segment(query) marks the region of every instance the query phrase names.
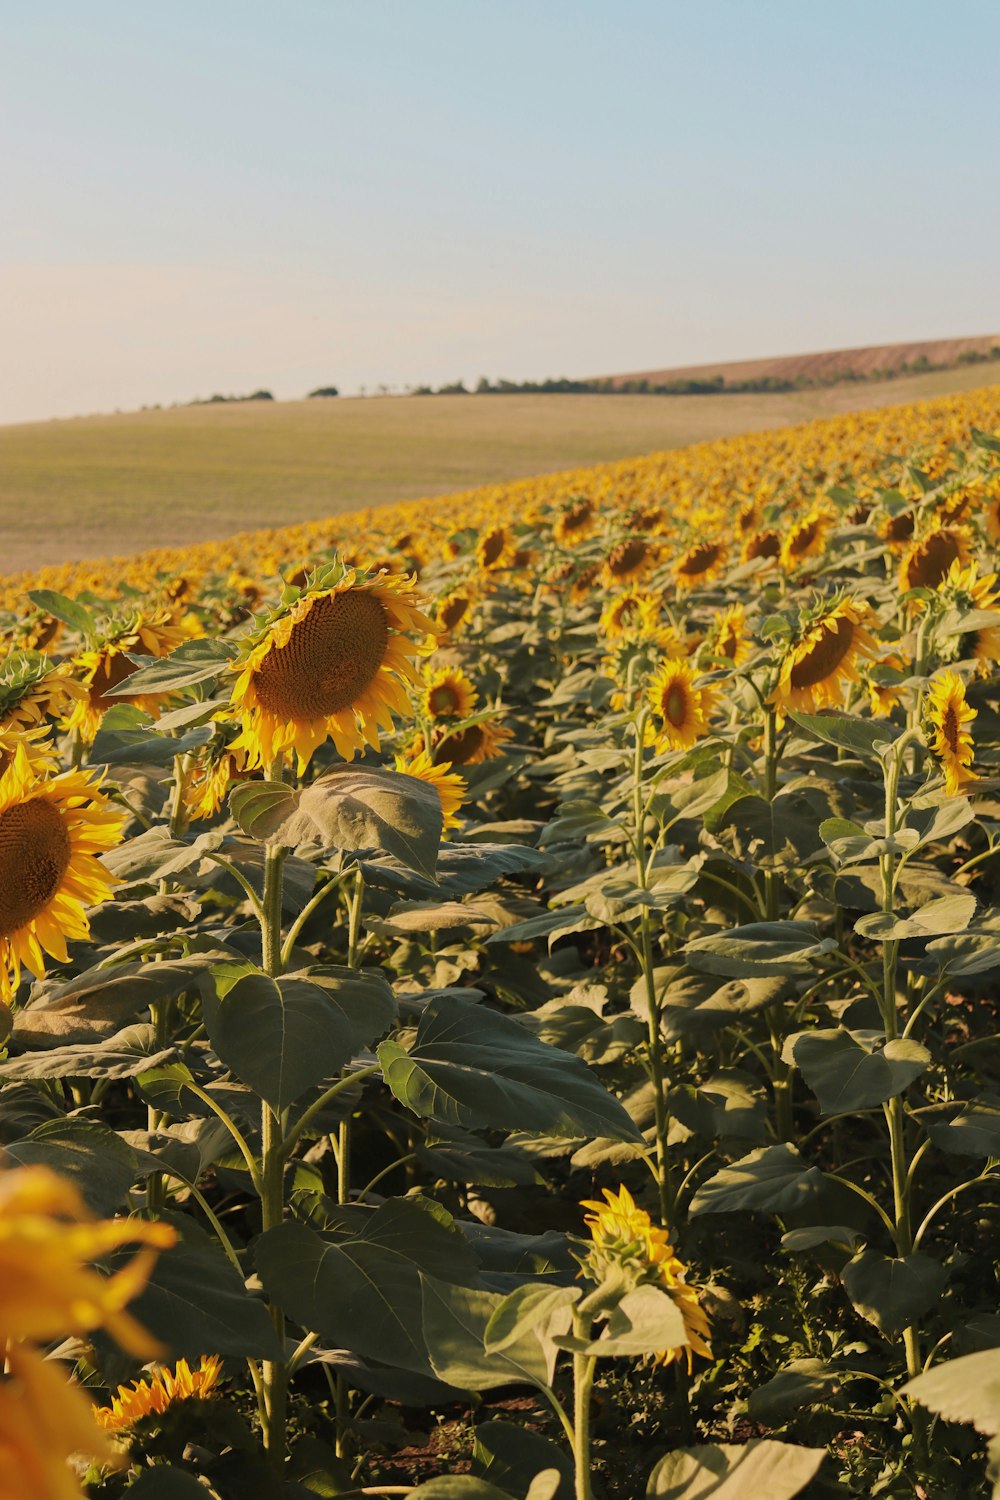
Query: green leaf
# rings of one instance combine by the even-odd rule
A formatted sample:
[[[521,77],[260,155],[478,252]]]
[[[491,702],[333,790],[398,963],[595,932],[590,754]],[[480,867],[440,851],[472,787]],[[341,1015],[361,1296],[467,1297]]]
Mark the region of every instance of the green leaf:
[[[509,1492],[498,1488],[486,1480],[468,1475],[448,1475],[436,1477],[407,1492],[411,1500],[516,1500]]]
[[[91,612],[81,603],[53,590],[43,589],[36,589],[27,591],[27,596],[37,608],[59,620],[86,638],[92,636],[96,628],[96,622]]]
[[[751,1441],[743,1446],[731,1445],[705,1446],[679,1450],[665,1456],[652,1471],[646,1488],[646,1500],[793,1500],[817,1474],[826,1456],[825,1450],[761,1439]]]
[[[857,1311],[889,1338],[895,1338],[905,1328],[917,1323],[935,1303],[948,1280],[947,1272],[939,1263],[920,1252],[898,1258],[887,1257],[872,1249],[866,1249],[855,1255],[842,1272],[843,1284]]]
[[[33,986],[29,1004],[16,1015],[13,1035],[19,1045],[32,1048],[91,1043],[108,1039],[157,1000],[174,997],[195,984],[198,976],[219,952],[154,963],[130,963],[91,969],[67,982],[46,981]]]
[[[979,1431],[989,1436],[1000,1435],[1000,1348],[991,1348],[942,1363],[911,1380],[902,1390],[947,1421],[971,1423]]]
[[[815,812],[809,798],[800,792],[786,790],[770,802],[756,794],[742,797],[731,803],[715,830],[722,842],[732,846],[738,857],[765,869],[793,869],[820,848]]]
[[[970,891],[941,897],[928,902],[906,918],[887,912],[874,912],[861,917],[855,924],[855,930],[860,935],[875,941],[898,941],[913,938],[934,937],[959,933],[965,930],[974,915],[977,897]]]
[[[547,1471],[556,1475],[555,1488],[548,1491],[553,1500],[573,1500],[573,1466],[570,1456],[553,1441],[528,1428],[501,1420],[492,1420],[476,1426],[472,1464],[473,1474],[504,1486],[514,1495],[527,1496],[533,1481]]]
[[[234,1357],[279,1358],[281,1349],[264,1301],[248,1292],[240,1275],[210,1239],[188,1223],[177,1219],[185,1237],[158,1257],[146,1289],[129,1307],[136,1319],[177,1356],[190,1359],[213,1353]]]
[[[787,1142],[753,1151],[732,1165],[722,1169],[701,1186],[692,1202],[690,1215],[753,1209],[767,1210],[776,1213],[785,1213],[808,1206],[815,1201],[826,1179],[824,1174],[815,1167],[807,1167],[797,1149]]]
[[[687,1347],[688,1339],[681,1309],[665,1290],[653,1285],[641,1285],[623,1296],[614,1307],[599,1337],[589,1341],[566,1335],[556,1337],[554,1341],[560,1348],[597,1357],[644,1356],[671,1349]]]
[[[791,710],[788,717],[813,738],[830,745],[850,751],[862,756],[875,756],[877,746],[891,743],[902,733],[901,729],[886,720],[873,721],[835,712],[813,715]]]
[[[930,1123],[926,1132],[936,1146],[949,1153],[974,1157],[1000,1157],[1000,1097],[993,1095],[982,1095],[966,1104],[960,1112],[948,1122]]]
[[[447,1283],[439,1279],[422,1276],[422,1329],[432,1366],[439,1379],[464,1390],[481,1391],[513,1383],[543,1385],[550,1383],[557,1354],[554,1345],[536,1330],[528,1330],[515,1342],[509,1343],[502,1352],[486,1352],[485,1331],[492,1317],[504,1299],[503,1294]]]
[[[215,637],[204,637],[182,643],[170,656],[150,663],[129,676],[118,688],[109,689],[104,696],[109,697],[167,693],[215,678],[233,657],[237,649],[234,643]]]
[[[232,983],[232,972],[217,966],[206,977],[203,992],[205,1022],[212,1045],[222,1063],[280,1113],[312,1086],[337,1076],[355,1052],[355,1027],[343,1006],[337,1003],[337,984],[322,985],[294,975],[273,979],[258,971],[244,972]],[[367,986],[375,1003],[384,1005],[386,985],[381,976],[367,977],[359,973],[352,981],[355,1017]]]
[[[554,1286],[529,1283],[516,1288],[495,1309],[484,1332],[484,1345],[487,1353],[500,1352],[517,1343],[530,1331],[548,1329],[554,1319],[564,1326],[568,1321],[568,1309],[582,1297],[582,1288],[575,1286]]]
[[[821,939],[811,922],[785,920],[753,923],[693,940],[682,951],[692,969],[732,978],[762,978],[799,975],[812,972],[817,958],[838,949],[834,939]]]
[[[344,851],[383,850],[410,868],[433,875],[442,828],[441,800],[436,788],[421,780],[388,769],[349,764],[335,767],[308,786],[293,791],[287,788],[280,798],[273,783],[245,784],[232,792],[229,803],[241,827],[254,838],[289,847],[312,843]]]
[[[89,759],[91,764],[136,766],[145,765],[167,766],[172,764],[175,757],[209,742],[213,734],[212,726],[208,724],[195,727],[182,737],[173,737],[155,732],[151,727],[123,728],[109,727],[106,720],[92,745]]]
[[[602,1136],[635,1141],[639,1134],[621,1104],[603,1088],[580,1058],[540,1042],[514,1019],[451,995],[431,1002],[422,1013],[414,1045],[408,1052],[394,1041],[383,1042],[377,1050],[384,1076],[395,1097],[418,1116],[462,1128],[514,1130],[571,1137]]]
[[[931,1063],[931,1055],[923,1045],[911,1039],[890,1041],[880,1050],[881,1033],[852,1031],[841,1028],[798,1033],[786,1040],[785,1051],[801,1070],[806,1083],[815,1095],[824,1114],[846,1113],[875,1107],[905,1090]]]
[[[0,1063],[0,1082],[49,1078],[96,1078],[119,1079],[130,1078],[170,1061],[174,1054],[174,1047],[158,1048],[155,1028],[151,1025],[136,1025],[124,1029],[100,1045],[80,1045],[52,1048],[10,1058]]]
[[[747,1412],[751,1419],[776,1427],[795,1414],[820,1404],[831,1405],[843,1387],[844,1377],[834,1365],[818,1358],[800,1358],[790,1362],[762,1385],[754,1389],[748,1397]]]
[[[191,1472],[170,1465],[143,1469],[135,1483],[128,1488],[129,1500],[205,1500],[206,1490]]]
[[[256,1243],[255,1256],[258,1271],[269,1296],[303,1327],[368,1359],[431,1375],[421,1323],[421,1272],[442,1281],[475,1281],[477,1270],[475,1257],[444,1211],[409,1200],[389,1200],[359,1222],[356,1214],[336,1238],[325,1239],[303,1223],[289,1221],[267,1231]]]
[[[132,1148],[107,1126],[95,1120],[75,1118],[51,1120],[43,1123],[22,1140],[6,1145],[7,1156],[19,1166],[43,1165],[74,1182],[93,1211],[100,1215],[112,1214],[125,1203],[128,1191],[139,1175],[138,1160]]]

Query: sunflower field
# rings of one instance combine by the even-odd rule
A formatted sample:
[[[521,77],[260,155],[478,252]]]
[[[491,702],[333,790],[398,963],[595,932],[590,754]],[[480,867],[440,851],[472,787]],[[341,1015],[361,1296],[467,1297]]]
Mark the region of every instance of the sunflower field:
[[[997,1266],[1000,1142],[1000,388],[135,558],[69,565],[0,581],[0,1146],[0,1315],[7,1359],[0,1387],[1,1500],[263,1500],[412,1495],[417,1500],[753,1500],[1000,1495],[1000,1317]]]

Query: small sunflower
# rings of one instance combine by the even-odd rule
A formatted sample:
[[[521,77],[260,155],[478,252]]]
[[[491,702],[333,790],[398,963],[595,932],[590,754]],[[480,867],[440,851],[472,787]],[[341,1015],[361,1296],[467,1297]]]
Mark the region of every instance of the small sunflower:
[[[626,635],[649,636],[657,630],[660,608],[659,599],[653,594],[641,591],[634,586],[628,590],[613,597],[605,607],[600,617],[600,630],[609,640],[616,640]]]
[[[604,560],[604,577],[609,584],[619,584],[628,582],[641,576],[649,569],[654,559],[653,551],[649,542],[641,537],[636,537],[622,540],[613,547]]]
[[[72,771],[47,780],[35,773],[26,746],[21,743],[0,779],[0,1000],[10,1000],[19,983],[22,962],[40,979],[45,973],[44,952],[63,962],[67,961],[66,939],[87,939],[90,930],[85,908],[107,900],[117,880],[95,857],[120,841],[124,816],[99,790],[91,773]]]
[[[1000,483],[994,483],[987,492],[982,512],[982,518],[989,540],[995,543],[1000,540]]]
[[[956,559],[938,588],[940,597],[961,613],[979,612],[996,614],[997,624],[984,624],[958,637],[955,646],[955,660],[976,660],[978,675],[989,676],[993,663],[1000,661],[1000,612],[995,608],[1000,600],[1000,591],[995,588],[997,575],[992,573],[979,577],[977,562],[973,562],[964,568]]]
[[[440,630],[453,635],[466,620],[474,605],[475,597],[471,589],[455,588],[438,600],[434,608],[435,621]]]
[[[746,562],[761,559],[767,561],[778,559],[781,552],[781,538],[778,532],[771,528],[749,535],[744,543],[741,554],[741,561]]]
[[[847,598],[833,604],[826,603],[806,616],[798,638],[790,646],[783,660],[777,685],[770,701],[782,709],[797,709],[808,711],[841,703],[845,683],[858,681],[857,664],[859,657],[872,657],[878,652],[877,643],[867,629],[868,609],[865,603]]]
[[[433,668],[428,666],[423,670],[421,692],[421,707],[425,716],[432,720],[455,718],[463,719],[472,716],[479,696],[476,688],[464,671],[456,667]]]
[[[231,744],[221,739],[216,743],[210,743],[200,754],[193,771],[183,790],[183,802],[189,818],[194,821],[207,820],[215,817],[223,805],[232,782],[246,779],[250,773],[247,767],[245,752],[232,749]]]
[[[441,804],[443,821],[442,832],[446,836],[448,831],[460,826],[457,814],[468,791],[468,785],[464,778],[452,771],[452,761],[434,762],[424,749],[412,755],[397,754],[395,764],[398,771],[432,785],[438,793]]]
[[[14,651],[0,662],[0,730],[27,730],[43,724],[47,720],[68,712],[74,703],[86,696],[86,687],[70,676],[66,667],[35,651]]]
[[[504,570],[510,566],[517,549],[513,536],[507,526],[497,525],[488,529],[480,536],[475,549],[476,562],[482,572],[492,572]]]
[[[711,581],[724,567],[726,559],[726,546],[722,540],[711,540],[694,544],[683,553],[674,565],[674,578],[679,588],[691,588]]]
[[[734,666],[740,665],[751,653],[751,644],[746,634],[745,611],[743,604],[733,604],[716,616],[709,634],[709,646],[712,656],[727,659]]]
[[[406,716],[409,708],[404,684],[416,677],[411,660],[422,649],[412,638],[433,632],[432,622],[421,611],[412,581],[400,575],[363,574],[336,564],[313,578],[309,588],[246,638],[239,658],[230,667],[238,676],[231,695],[231,711],[243,727],[230,748],[245,751],[248,768],[269,765],[278,754],[294,748],[300,775],[315,751],[329,736],[346,761],[367,744],[379,749],[379,730],[391,730],[393,712]]]
[[[977,711],[967,703],[965,686],[958,674],[949,670],[936,675],[931,684],[926,700],[926,715],[930,748],[939,761],[945,778],[946,791],[950,795],[958,795],[966,785],[979,778],[971,769],[974,757],[974,743],[967,727],[977,716]]]
[[[893,652],[873,663],[866,673],[865,681],[872,717],[887,717],[893,708],[902,698],[907,674],[904,661],[898,652]]]
[[[570,598],[573,603],[591,602],[593,590],[601,572],[601,563],[590,563],[578,569],[570,563],[566,565],[565,575],[560,568],[549,580],[553,585],[562,585],[567,578],[571,579],[570,588]]]
[[[915,513],[912,508],[896,512],[886,517],[879,529],[879,535],[895,553],[903,551],[912,540],[915,528]]]
[[[179,1401],[208,1398],[216,1388],[223,1372],[219,1355],[202,1356],[199,1364],[192,1370],[186,1359],[180,1359],[174,1368],[157,1367],[148,1379],[141,1379],[129,1385],[119,1385],[110,1407],[97,1407],[94,1413],[100,1427],[106,1431],[123,1432],[150,1415],[161,1415]]]
[[[432,741],[431,757],[435,765],[448,764],[464,766],[478,764],[502,754],[505,745],[513,738],[512,733],[495,718],[486,718],[450,733],[438,740]]]
[[[687,1269],[675,1253],[667,1231],[653,1223],[648,1213],[638,1207],[628,1190],[623,1186],[616,1192],[603,1188],[604,1200],[584,1200],[580,1206],[591,1211],[583,1220],[590,1233],[590,1244],[585,1255],[580,1257],[581,1273],[600,1283],[611,1276],[631,1290],[641,1285],[661,1286],[674,1301],[683,1317],[686,1343],[653,1355],[654,1362],[661,1365],[684,1360],[690,1374],[695,1354],[711,1359],[710,1326],[697,1289],[687,1282]]]
[[[805,559],[815,556],[822,549],[831,521],[829,513],[815,506],[805,516],[790,527],[782,544],[780,558],[783,568],[789,572]]]
[[[956,561],[964,568],[970,560],[972,544],[972,532],[965,526],[935,526],[909,547],[900,566],[899,587],[903,592],[919,587],[934,589],[938,587]]]
[[[86,690],[86,697],[77,700],[65,721],[65,729],[78,732],[88,745],[94,740],[106,712],[117,703],[127,702],[155,715],[162,702],[162,695],[106,696],[139,670],[137,664],[130,659],[133,654],[164,657],[191,636],[168,610],[159,610],[148,615],[138,612],[110,623],[103,640],[97,647],[83,651],[75,660],[74,665]]]
[[[553,532],[557,541],[564,543],[585,535],[592,528],[595,518],[595,508],[593,500],[587,497],[582,497],[573,501],[560,512],[553,528]]]
[[[687,660],[675,657],[662,661],[650,680],[647,698],[660,722],[656,727],[657,749],[687,749],[708,732],[708,717],[714,704],[714,695],[710,689],[695,687],[696,671]]]

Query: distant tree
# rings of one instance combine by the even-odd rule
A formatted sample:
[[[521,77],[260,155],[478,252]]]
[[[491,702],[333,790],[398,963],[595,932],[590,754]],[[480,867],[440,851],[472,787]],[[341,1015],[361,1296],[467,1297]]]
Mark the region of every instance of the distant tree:
[[[309,398],[331,398],[339,396],[339,390],[335,385],[330,385],[314,389],[309,392]]]
[[[487,376],[481,376],[478,381],[475,390],[477,394],[489,393],[493,389]]]
[[[469,392],[462,379],[460,379],[450,384],[443,385],[438,388],[437,394],[441,395],[454,394],[468,394]]]

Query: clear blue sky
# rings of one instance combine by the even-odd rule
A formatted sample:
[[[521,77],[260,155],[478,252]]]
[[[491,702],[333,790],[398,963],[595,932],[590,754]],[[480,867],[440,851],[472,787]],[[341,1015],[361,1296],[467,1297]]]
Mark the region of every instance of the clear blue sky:
[[[992,0],[225,0],[40,0],[8,9],[0,49],[0,317],[0,421],[126,407],[262,386],[288,397],[330,380],[345,389],[494,376],[586,375],[691,362],[997,330],[1000,212],[997,93],[1000,5]]]

